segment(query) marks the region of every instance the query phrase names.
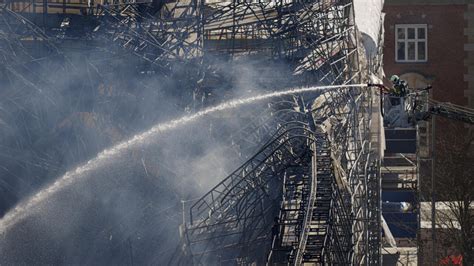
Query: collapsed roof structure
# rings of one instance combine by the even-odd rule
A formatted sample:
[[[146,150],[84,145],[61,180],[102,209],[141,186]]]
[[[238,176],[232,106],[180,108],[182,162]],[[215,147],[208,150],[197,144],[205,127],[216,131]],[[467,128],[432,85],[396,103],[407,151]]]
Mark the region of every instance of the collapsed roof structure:
[[[53,80],[42,81],[40,68],[65,73],[79,67],[69,61],[72,56],[93,53],[101,58],[114,58],[118,55],[127,54],[126,59],[119,59],[120,64],[133,64],[136,59],[137,72],[147,76],[171,77],[176,83],[175,93],[182,94],[185,108],[198,109],[230,97],[239,83],[231,73],[240,68],[251,66],[258,76],[252,86],[261,91],[290,89],[296,86],[341,85],[340,89],[280,99],[246,115],[247,124],[234,132],[226,144],[238,153],[242,165],[185,209],[181,233],[181,246],[171,259],[174,264],[257,264],[302,263],[330,264],[379,265],[381,253],[380,185],[378,161],[380,155],[380,127],[378,102],[372,91],[343,86],[365,82],[380,75],[380,51],[366,45],[366,53],[359,47],[361,35],[356,26],[353,0],[289,1],[285,0],[264,2],[230,1],[219,2],[190,0],[127,2],[118,1],[94,3],[90,1],[6,0],[1,11],[2,82],[11,86],[20,84],[42,90],[50,86],[62,86]],[[113,70],[114,63],[94,68],[101,77]],[[79,46],[90,47],[84,52],[71,51]],[[368,36],[379,39],[379,33],[372,29]],[[370,40],[364,36],[364,44]]]

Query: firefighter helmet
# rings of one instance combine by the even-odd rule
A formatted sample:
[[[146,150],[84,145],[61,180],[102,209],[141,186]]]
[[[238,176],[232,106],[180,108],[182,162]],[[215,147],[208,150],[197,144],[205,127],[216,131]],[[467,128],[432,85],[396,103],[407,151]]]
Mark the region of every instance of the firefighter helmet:
[[[394,83],[398,82],[400,78],[398,78],[400,77],[396,75],[392,75],[390,79],[391,82]]]

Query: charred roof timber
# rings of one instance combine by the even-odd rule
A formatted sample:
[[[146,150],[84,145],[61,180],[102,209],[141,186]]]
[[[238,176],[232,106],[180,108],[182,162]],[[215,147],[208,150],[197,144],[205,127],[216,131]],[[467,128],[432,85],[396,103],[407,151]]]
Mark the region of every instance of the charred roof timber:
[[[341,88],[313,96],[314,102],[297,110],[294,105],[274,104],[261,116],[266,119],[256,119],[233,135],[230,146],[240,152],[245,151],[246,162],[186,210],[182,228],[183,246],[173,259],[172,263],[185,265],[214,263],[261,264],[300,263],[372,265],[380,265],[380,187],[377,161],[374,156],[370,131],[374,97],[368,89]],[[348,84],[361,82],[362,74],[360,70],[352,0],[290,1],[204,1],[192,0],[174,1],[100,2],[76,0],[66,1],[6,0],[0,12],[2,57],[6,69],[25,83],[41,86],[41,79],[24,67],[31,60],[30,51],[24,44],[32,41],[41,44],[50,56],[63,57],[59,43],[69,39],[81,39],[86,42],[112,44],[121,51],[125,50],[154,69],[148,73],[171,74],[177,67],[186,66],[188,88],[198,94],[221,85],[217,77],[227,70],[217,68],[216,61],[223,59],[237,64],[241,59],[258,63],[281,61],[289,68],[287,79],[292,79],[292,85],[330,84]],[[56,22],[45,22],[45,18],[54,16]],[[64,58],[63,68],[72,68]],[[82,30],[78,30],[78,24],[90,26]],[[7,49],[19,49],[25,56],[19,56],[19,52]]]

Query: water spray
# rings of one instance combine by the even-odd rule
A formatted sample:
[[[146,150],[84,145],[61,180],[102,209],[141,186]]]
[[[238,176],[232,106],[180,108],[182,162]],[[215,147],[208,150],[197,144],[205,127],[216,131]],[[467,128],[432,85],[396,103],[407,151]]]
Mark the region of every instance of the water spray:
[[[71,171],[67,172],[50,185],[44,188],[34,195],[21,202],[15,207],[5,214],[5,215],[0,221],[0,234],[4,233],[11,227],[26,217],[41,203],[65,187],[84,178],[86,173],[90,172],[98,168],[106,162],[121,154],[125,151],[147,142],[152,138],[166,131],[174,129],[209,114],[234,108],[247,104],[276,97],[309,92],[324,91],[342,88],[358,88],[367,87],[367,84],[350,84],[346,85],[338,85],[320,86],[301,88],[297,88],[284,91],[273,92],[256,96],[228,101],[223,103],[174,120],[156,125],[144,132],[136,135],[127,140],[121,142],[101,152],[94,158],[90,160]]]

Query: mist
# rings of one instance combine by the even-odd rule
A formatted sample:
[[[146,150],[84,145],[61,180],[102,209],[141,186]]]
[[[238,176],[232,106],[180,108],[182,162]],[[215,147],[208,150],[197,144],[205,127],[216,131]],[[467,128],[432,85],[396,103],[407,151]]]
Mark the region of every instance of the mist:
[[[100,60],[91,53],[79,53],[76,51],[49,58],[35,68],[35,75],[46,81],[33,86],[21,79],[3,78],[0,107],[2,158],[0,164],[0,172],[2,205],[0,211],[4,214],[19,202],[28,198],[53,182],[63,174],[92,158],[102,150],[157,124],[226,100],[301,85],[285,81],[291,73],[291,67],[282,63],[266,64],[265,69],[248,60],[232,62],[214,58],[205,75],[224,81],[217,86],[203,86],[197,102],[193,89],[196,83],[181,87],[185,80],[183,68],[177,68],[175,72],[163,76],[152,71],[142,71],[148,66],[128,54],[118,59],[113,57]],[[98,168],[85,174],[87,176],[56,193],[40,204],[23,219],[0,236],[0,258],[6,264],[166,264],[180,246],[179,226],[183,221],[183,200],[187,205],[202,195],[224,178],[250,155],[235,149],[230,138],[270,106],[264,101],[238,109],[219,113],[165,133],[137,148],[129,150]]]

